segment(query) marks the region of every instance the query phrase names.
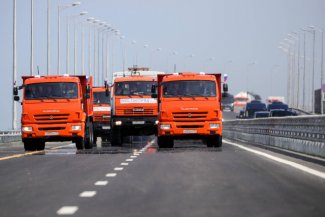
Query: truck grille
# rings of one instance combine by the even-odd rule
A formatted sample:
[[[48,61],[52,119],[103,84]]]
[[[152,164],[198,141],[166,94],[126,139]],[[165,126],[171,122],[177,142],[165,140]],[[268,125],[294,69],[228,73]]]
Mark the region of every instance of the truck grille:
[[[63,130],[66,128],[64,127],[44,127],[42,128],[37,128],[41,131],[52,131]]]
[[[175,127],[180,128],[202,128],[205,126],[201,125],[178,125]]]
[[[34,115],[34,119],[39,123],[66,123],[68,121],[69,115],[70,114],[36,114],[38,115]]]
[[[175,122],[189,122],[204,121],[207,117],[208,112],[173,112],[172,114]]]
[[[148,115],[152,115],[154,114],[154,110],[152,109],[137,108],[133,108],[131,109],[124,109],[123,111],[125,116],[126,115],[141,115],[139,116]]]

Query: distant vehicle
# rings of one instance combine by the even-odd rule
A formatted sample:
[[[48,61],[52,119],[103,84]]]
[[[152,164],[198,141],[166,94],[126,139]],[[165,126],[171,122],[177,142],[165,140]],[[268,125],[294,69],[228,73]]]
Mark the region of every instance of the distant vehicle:
[[[247,103],[252,102],[250,101],[254,99],[254,96],[247,92],[242,92],[238,93],[238,94],[234,96],[233,111],[237,113],[241,112],[239,111],[242,110],[243,110]]]
[[[270,111],[269,117],[278,117],[293,116],[297,116],[297,114],[291,111],[286,110],[282,109],[274,109]]]
[[[227,97],[222,97],[222,103],[221,101],[222,111],[234,111],[234,97],[232,95],[228,94]]]
[[[251,101],[252,102],[246,104],[244,112],[245,114],[244,113],[245,118],[254,118],[254,116],[255,112],[264,111],[268,110],[266,109],[266,105],[263,103],[257,100],[255,100]]]
[[[282,96],[269,96],[266,101],[268,105],[269,104],[272,104],[274,102],[280,102],[285,103],[285,98]]]
[[[268,105],[267,108],[268,112],[269,111],[277,109],[284,110],[288,110],[288,105],[281,102],[273,102],[273,103]]]
[[[270,112],[268,111],[259,111],[254,113],[254,118],[268,118],[270,116]]]

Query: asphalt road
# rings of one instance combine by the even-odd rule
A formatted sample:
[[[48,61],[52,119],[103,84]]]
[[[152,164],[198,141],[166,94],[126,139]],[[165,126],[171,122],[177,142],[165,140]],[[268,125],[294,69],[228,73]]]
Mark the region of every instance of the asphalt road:
[[[223,149],[208,148],[200,141],[176,141],[174,149],[158,150],[154,137],[136,137],[129,143],[120,148],[112,147],[103,148],[99,145],[91,151],[76,151],[74,144],[64,143],[47,143],[45,152],[24,153],[22,143],[0,144],[0,216],[56,216],[65,215],[90,217],[88,216],[141,217],[146,216],[151,217],[182,216],[186,217],[197,216],[296,216],[325,216],[325,167],[248,145],[234,144],[224,141]]]

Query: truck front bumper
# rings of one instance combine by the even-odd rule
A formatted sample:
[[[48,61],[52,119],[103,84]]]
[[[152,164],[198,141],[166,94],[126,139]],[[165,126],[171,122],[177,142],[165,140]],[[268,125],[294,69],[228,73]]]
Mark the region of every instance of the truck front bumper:
[[[112,129],[118,129],[122,130],[123,134],[126,135],[138,135],[142,134],[147,135],[156,134],[157,132],[157,127],[158,121],[156,116],[134,117],[129,117],[131,116],[127,117],[112,117]]]
[[[197,136],[195,135],[201,136],[222,135],[222,122],[220,121],[206,121],[204,122],[159,122],[158,127],[158,135],[161,136],[167,135],[170,136]]]

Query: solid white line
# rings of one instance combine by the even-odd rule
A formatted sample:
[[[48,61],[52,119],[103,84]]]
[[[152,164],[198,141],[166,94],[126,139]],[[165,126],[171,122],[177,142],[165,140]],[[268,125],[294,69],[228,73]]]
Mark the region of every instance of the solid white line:
[[[78,206],[64,206],[60,208],[57,212],[58,215],[71,215],[76,214],[74,213],[78,210]]]
[[[127,162],[129,162],[133,161],[133,159],[126,159]]]
[[[123,169],[123,167],[117,167],[113,169],[116,171],[122,171]]]
[[[108,183],[108,181],[96,181],[98,182],[94,183],[94,185],[99,186],[106,186]]]
[[[126,166],[130,164],[128,163],[122,163],[119,165],[124,166]]]
[[[94,197],[96,195],[96,191],[85,191],[81,193],[80,193],[79,197],[90,198],[90,197]]]
[[[106,177],[116,177],[117,174],[115,173],[110,173],[106,174]]]
[[[287,165],[297,169],[321,178],[325,179],[325,173],[310,168],[297,163],[287,160],[271,155],[264,152],[259,151],[246,147],[242,145],[225,140],[224,140],[226,143],[237,147],[245,150],[256,154],[264,157]]]

